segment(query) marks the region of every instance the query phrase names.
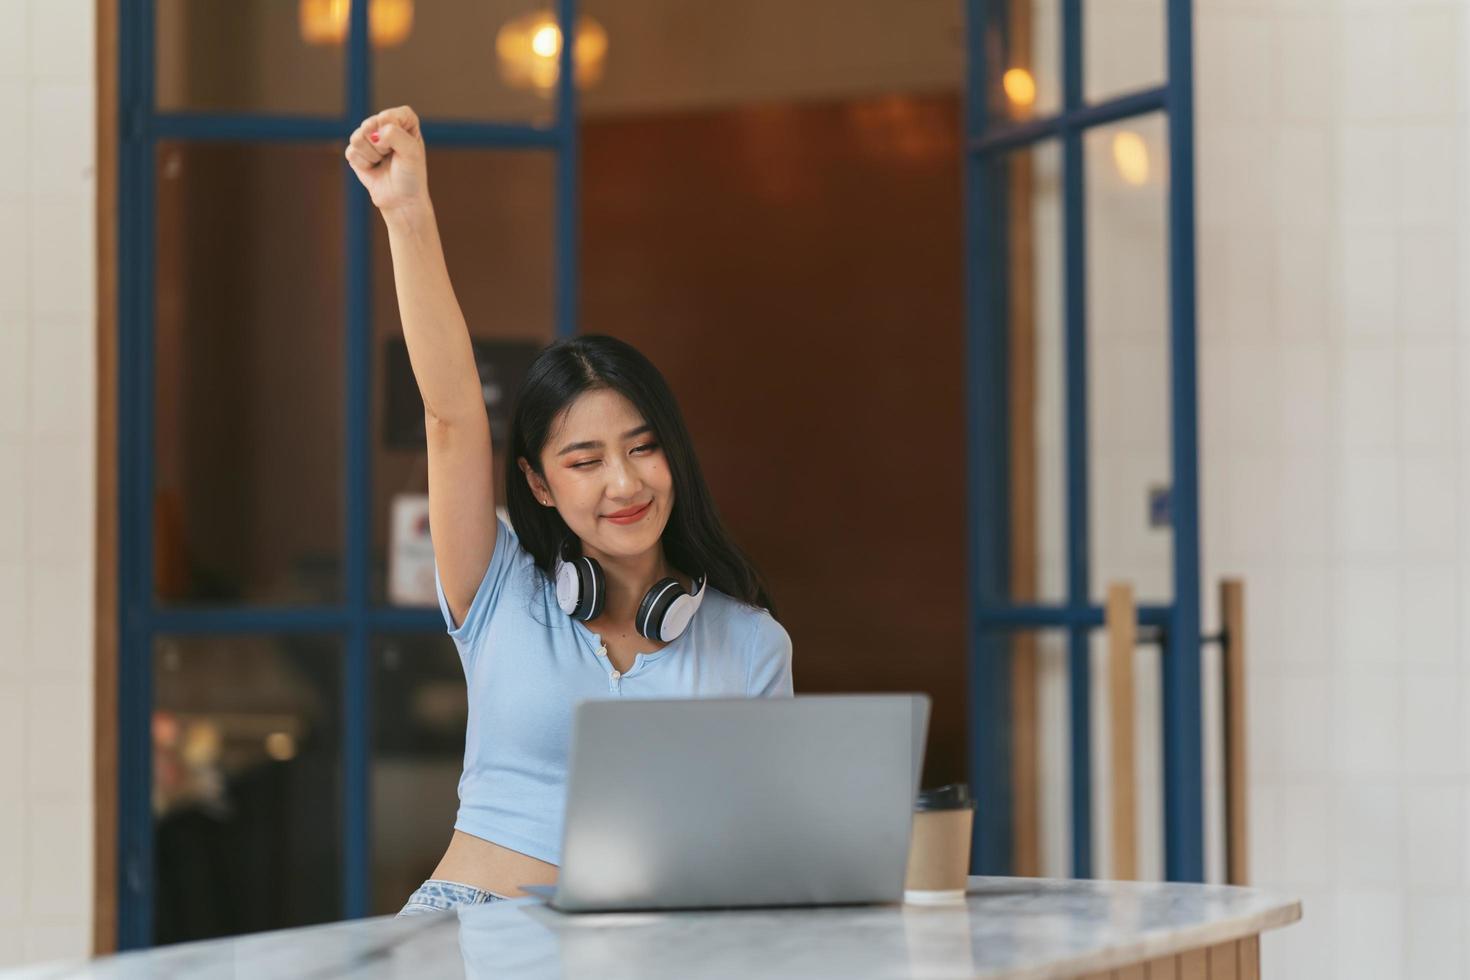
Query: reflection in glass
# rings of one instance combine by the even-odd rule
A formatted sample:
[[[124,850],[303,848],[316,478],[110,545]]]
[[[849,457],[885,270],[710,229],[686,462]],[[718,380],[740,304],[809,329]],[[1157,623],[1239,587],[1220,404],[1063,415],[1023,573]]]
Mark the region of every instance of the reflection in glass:
[[[341,917],[341,845],[340,643],[329,636],[161,637],[153,651],[154,714],[152,722],[155,877],[154,942],[165,943],[327,922]]]
[[[888,95],[961,94],[964,83],[965,3],[961,0],[845,0],[841,3],[693,4],[680,0],[583,0],[578,9],[604,25],[608,40],[607,66],[601,82],[585,91],[580,104],[589,117],[644,114],[853,100]]]
[[[372,66],[374,99],[383,106],[409,104],[424,118],[547,125],[555,121],[554,88],[521,85],[504,74],[503,58],[497,55],[497,35],[507,26],[527,16],[544,13],[549,5],[541,0],[423,0],[415,5],[412,31],[403,43],[376,51]],[[552,38],[548,34],[539,40],[543,50],[550,50]]]
[[[303,41],[300,0],[232,0],[228,2],[198,2],[194,0],[157,0],[155,20],[157,109],[164,111],[337,115],[344,110],[345,50],[342,44],[317,45]]]
[[[1168,601],[1172,595],[1172,546],[1167,499],[1170,477],[1167,194],[1167,135],[1163,116],[1155,114],[1088,131],[1084,139],[1086,174],[1087,279],[1092,581],[1093,601],[1100,601],[1110,581],[1130,582],[1141,602]]]
[[[543,151],[437,150],[429,155],[430,183],[451,280],[477,350],[487,401],[491,404],[497,495],[503,494],[504,452],[511,401],[535,353],[554,338],[554,156]],[[434,605],[431,576],[425,588],[388,588],[391,573],[395,584],[425,579],[404,567],[425,564],[426,533],[416,533],[415,515],[423,512],[428,483],[422,407],[406,358],[388,238],[381,221],[373,221],[374,434],[372,536],[374,600],[411,605]]]
[[[372,914],[396,913],[416,887],[431,875],[450,840],[458,804],[457,783],[462,770],[465,732],[468,711],[464,676],[454,643],[443,633],[378,636],[373,645],[373,732],[371,773],[372,795]]]
[[[164,602],[292,604],[330,601],[340,596],[343,390],[343,227],[340,147],[320,146],[161,143],[157,153],[155,557],[157,596]]]

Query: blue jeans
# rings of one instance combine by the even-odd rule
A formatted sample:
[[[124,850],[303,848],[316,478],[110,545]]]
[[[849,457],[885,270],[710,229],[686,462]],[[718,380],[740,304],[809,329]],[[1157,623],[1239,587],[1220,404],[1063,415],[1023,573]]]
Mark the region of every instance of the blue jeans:
[[[409,898],[402,910],[398,913],[399,917],[423,914],[438,911],[448,910],[460,905],[474,905],[507,900],[503,896],[465,884],[441,879],[429,879],[424,882]]]

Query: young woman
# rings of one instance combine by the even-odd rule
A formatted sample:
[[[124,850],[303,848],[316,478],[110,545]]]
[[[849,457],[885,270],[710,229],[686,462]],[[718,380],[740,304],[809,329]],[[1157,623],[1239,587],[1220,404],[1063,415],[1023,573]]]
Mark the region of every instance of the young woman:
[[[572,711],[585,698],[788,696],[792,693],[791,644],[756,569],[733,543],[718,517],[675,400],[658,370],[631,346],[610,337],[586,336],[550,345],[532,365],[513,415],[505,494],[510,525],[496,519],[490,432],[468,331],[449,280],[427,187],[425,149],[416,114],[404,106],[371,116],[352,134],[345,155],[387,224],[404,335],[426,412],[431,529],[442,610],[465,667],[469,700],[465,761],[453,838],[433,876],[411,896],[401,915],[521,895],[520,884],[553,884],[557,875]]]

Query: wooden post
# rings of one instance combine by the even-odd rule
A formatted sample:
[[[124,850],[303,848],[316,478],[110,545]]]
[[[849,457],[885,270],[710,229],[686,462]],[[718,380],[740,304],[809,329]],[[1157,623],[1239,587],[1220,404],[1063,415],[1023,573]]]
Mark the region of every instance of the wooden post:
[[[93,717],[93,841],[92,952],[99,956],[117,950],[117,844],[119,779],[116,743],[118,732],[118,651],[117,402],[118,356],[117,289],[118,170],[119,150],[118,115],[119,4],[113,0],[95,0],[96,27],[94,61],[96,73],[95,158],[97,189],[95,262],[97,280],[96,335],[96,491],[93,650],[94,680]]]
[[[1011,596],[1018,604],[1036,601],[1039,576],[1036,371],[1036,281],[1033,162],[1031,153],[1011,154],[1007,189],[1012,205],[1008,210],[1009,375],[1010,391]],[[1041,875],[1040,810],[1040,742],[1038,645],[1035,633],[1016,632],[1011,643],[1013,875],[1036,876]],[[1006,67],[1030,68],[1032,47],[1032,0],[1009,0],[1006,15],[1009,27]]]
[[[1111,829],[1113,860],[1111,877],[1121,880],[1133,880],[1137,875],[1136,832],[1136,790],[1134,712],[1134,655],[1137,637],[1137,613],[1132,587],[1125,583],[1113,583],[1108,588],[1105,619],[1108,642],[1109,707],[1111,739],[1110,750],[1112,785],[1112,825]]]
[[[1227,878],[1229,884],[1244,885],[1248,882],[1246,715],[1244,600],[1244,582],[1238,579],[1225,579],[1220,583],[1220,605],[1223,625],[1222,662],[1224,706]]]

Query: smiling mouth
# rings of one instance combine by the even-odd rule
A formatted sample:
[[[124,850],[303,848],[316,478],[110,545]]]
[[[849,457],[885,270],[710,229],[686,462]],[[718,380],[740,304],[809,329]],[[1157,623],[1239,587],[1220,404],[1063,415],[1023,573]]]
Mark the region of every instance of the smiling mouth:
[[[651,507],[652,501],[641,507],[628,511],[603,516],[610,520],[617,520],[622,521],[641,516],[645,511]]]

